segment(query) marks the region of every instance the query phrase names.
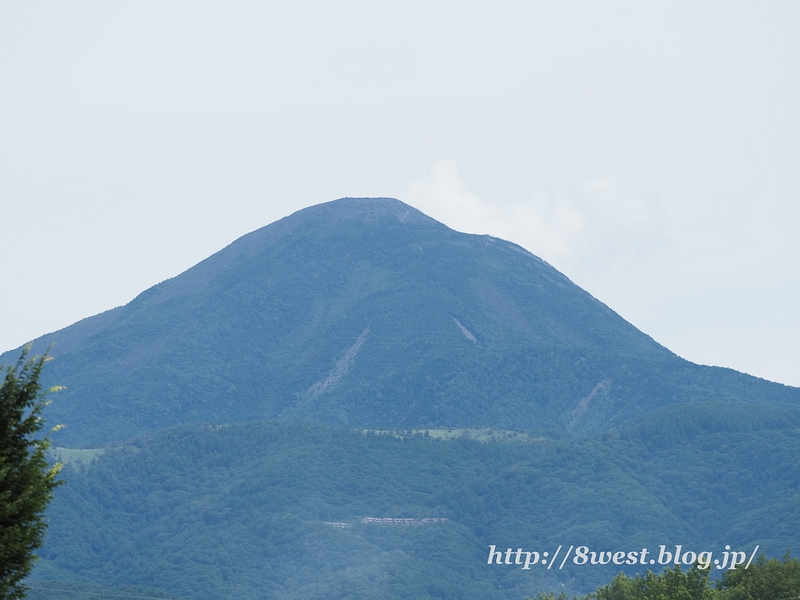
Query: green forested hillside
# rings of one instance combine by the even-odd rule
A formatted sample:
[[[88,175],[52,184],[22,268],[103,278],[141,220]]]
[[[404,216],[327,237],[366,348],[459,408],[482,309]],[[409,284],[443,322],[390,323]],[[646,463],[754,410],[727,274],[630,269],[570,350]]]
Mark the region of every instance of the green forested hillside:
[[[667,408],[616,431],[589,438],[484,443],[463,437],[440,441],[429,436],[376,433],[308,423],[253,423],[224,426],[183,425],[105,452],[89,465],[66,470],[67,484],[61,488],[49,512],[50,530],[36,577],[54,579],[71,577],[107,585],[147,585],[190,598],[518,598],[553,589],[587,593],[622,569],[632,574],[650,566],[565,565],[564,570],[487,564],[489,546],[552,552],[560,545],[585,545],[600,552],[682,545],[685,550],[723,552],[724,545],[751,552],[757,543],[768,556],[779,556],[800,541],[800,469],[800,413],[741,405],[699,403]],[[363,517],[446,518],[450,520],[422,524],[362,523]],[[349,523],[345,529],[327,523]]]
[[[787,407],[800,406],[800,391],[727,370],[694,365],[672,354],[540,259],[513,244],[490,237],[457,233],[398,200],[349,198],[311,207],[245,236],[193,268],[140,294],[134,301],[37,340],[37,350],[54,344],[47,380],[67,387],[50,408],[47,418],[67,426],[54,437],[57,444],[74,447],[113,443],[180,423],[261,420],[314,420],[333,424],[378,428],[408,428],[446,426],[522,429],[550,435],[557,431],[583,435],[604,431],[669,404],[694,401],[742,402]],[[0,356],[0,362],[14,360],[15,352]]]
[[[590,592],[621,569],[631,574],[653,566],[643,554],[678,545],[691,552],[760,549],[775,557],[800,540],[800,390],[725,369],[697,366],[674,355],[538,258],[508,241],[456,232],[397,200],[348,198],[305,209],[243,237],[186,272],[143,292],[130,303],[36,340],[34,352],[53,347],[43,383],[65,386],[46,411],[48,423],[67,425],[53,434],[54,459],[69,463],[48,514],[50,526],[34,580],[95,587],[104,594],[142,587],[186,598],[517,598],[543,591]],[[596,553],[601,564],[546,563],[579,548]],[[609,563],[613,555],[642,554],[639,564]],[[492,546],[505,564],[486,564]],[[363,522],[364,518],[414,519],[407,522]],[[16,360],[18,353],[0,355],[0,364]],[[533,564],[521,569],[523,550]]]
[[[160,599],[171,600],[177,600],[178,597],[167,594],[157,589],[138,586],[132,586],[112,587],[71,581],[29,580],[27,596],[30,600],[156,600]]]

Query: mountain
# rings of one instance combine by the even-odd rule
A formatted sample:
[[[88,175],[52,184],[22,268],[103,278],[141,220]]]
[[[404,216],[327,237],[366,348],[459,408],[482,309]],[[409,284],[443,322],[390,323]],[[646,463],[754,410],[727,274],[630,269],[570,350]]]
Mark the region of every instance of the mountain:
[[[114,443],[183,423],[227,423],[254,420],[314,421],[367,428],[489,427],[538,433],[587,435],[609,430],[671,404],[689,402],[732,402],[781,407],[800,407],[800,391],[725,369],[698,366],[680,358],[631,325],[542,260],[514,244],[488,236],[460,234],[396,199],[345,198],[305,209],[246,235],[182,274],[148,289],[129,303],[35,340],[34,352],[54,344],[46,382],[66,386],[48,409],[47,420],[67,425],[53,437],[62,446],[94,446]],[[17,351],[0,355],[0,363],[16,360]]]
[[[34,341],[36,353],[54,344],[44,383],[66,385],[48,408],[47,421],[68,426],[54,434],[54,459],[68,463],[47,514],[50,527],[34,575],[39,598],[72,590],[86,594],[166,596],[200,598],[518,598],[551,589],[586,593],[622,569],[631,573],[662,565],[578,564],[572,558],[559,567],[486,564],[490,547],[541,553],[584,546],[605,554],[681,546],[695,552],[751,551],[757,545],[772,557],[799,543],[800,390],[724,369],[692,365],[658,344],[540,259],[516,245],[495,238],[456,232],[397,200],[347,198],[305,209],[245,236],[184,273],[142,293],[130,303]],[[0,355],[0,363],[17,360],[17,351]]]
[[[800,544],[800,411],[706,402],[668,406],[612,432],[584,438],[538,439],[520,437],[482,441],[463,435],[445,440],[444,431],[413,435],[381,434],[315,423],[257,422],[220,426],[183,424],[94,455],[60,455],[71,464],[48,512],[50,527],[35,575],[40,579],[75,580],[114,586],[146,585],[186,599],[295,599],[376,598],[519,599],[554,589],[572,594],[588,592],[620,572],[660,571],[659,549],[681,545],[684,552],[709,552],[722,562],[726,548],[749,555],[757,548],[772,558]],[[607,556],[606,565],[572,559],[549,568],[537,561],[528,571],[516,564],[487,564],[490,547],[543,553],[582,547]],[[638,552],[647,547],[654,564],[612,564],[611,552]],[[712,580],[726,569],[711,568]],[[52,582],[38,587],[61,588]]]

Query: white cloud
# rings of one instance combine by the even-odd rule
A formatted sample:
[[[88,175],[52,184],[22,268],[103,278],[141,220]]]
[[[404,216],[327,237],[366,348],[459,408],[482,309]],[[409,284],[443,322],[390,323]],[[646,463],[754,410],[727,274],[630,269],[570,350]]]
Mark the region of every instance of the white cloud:
[[[585,217],[588,225],[580,241],[580,246],[575,255],[575,265],[583,276],[592,279],[619,279],[636,272],[647,264],[654,255],[666,242],[664,218],[660,207],[655,197],[630,189],[615,177],[604,176],[594,178],[582,184],[573,195],[572,201]]]
[[[428,178],[411,183],[403,195],[403,198],[434,218],[441,220],[460,230],[475,233],[474,227],[483,227],[493,219],[492,208],[477,195],[468,191],[458,172],[457,163],[452,160],[440,160],[432,166]]]
[[[489,234],[518,243],[579,281],[599,285],[608,284],[639,270],[663,244],[665,239],[663,217],[656,199],[627,187],[615,177],[607,176],[593,178],[576,187],[569,195],[557,194],[541,189],[507,200],[487,200],[470,191],[459,175],[457,164],[454,160],[442,160],[433,165],[428,177],[410,184],[401,198],[424,212],[458,230],[473,233]]]

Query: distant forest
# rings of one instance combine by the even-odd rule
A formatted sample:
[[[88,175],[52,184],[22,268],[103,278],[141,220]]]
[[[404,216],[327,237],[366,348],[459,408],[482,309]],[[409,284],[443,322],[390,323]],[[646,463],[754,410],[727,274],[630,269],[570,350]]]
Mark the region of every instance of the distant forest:
[[[648,572],[630,577],[621,572],[609,583],[602,585],[594,592],[574,600],[792,600],[800,597],[800,561],[787,553],[782,559],[768,559],[761,554],[749,568],[726,572],[721,578],[715,581],[709,578],[708,572],[694,568],[684,571],[679,567],[667,568],[661,573]],[[134,587],[112,588],[96,585],[68,582],[33,581],[28,596],[31,600],[114,600],[125,598],[177,600],[181,597],[169,595],[151,588]],[[565,592],[538,592],[532,600],[570,600]]]
[[[63,469],[67,483],[58,490],[48,513],[50,528],[33,578],[121,586],[144,585],[183,598],[521,598],[552,590],[583,596],[622,570],[633,579],[644,567],[566,564],[562,570],[521,570],[518,566],[487,565],[488,547],[551,551],[561,544],[583,544],[603,552],[681,543],[686,550],[760,549],[773,558],[800,543],[800,412],[740,405],[703,403],[668,408],[617,431],[583,439],[510,435],[449,431],[447,440],[426,433],[380,432],[308,423],[265,422],[217,426],[184,425],[79,458]],[[413,525],[364,523],[364,518],[449,519]]]

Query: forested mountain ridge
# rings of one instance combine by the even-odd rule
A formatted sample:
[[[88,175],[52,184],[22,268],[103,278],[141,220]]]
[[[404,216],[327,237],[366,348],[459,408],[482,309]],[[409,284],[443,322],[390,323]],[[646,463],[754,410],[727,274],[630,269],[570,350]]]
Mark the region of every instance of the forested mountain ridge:
[[[536,256],[507,241],[456,232],[397,200],[348,198],[305,209],[243,237],[182,274],[145,291],[130,303],[36,340],[34,352],[53,347],[45,384],[66,385],[48,408],[47,421],[68,426],[54,434],[54,459],[69,462],[48,514],[49,530],[35,574],[43,598],[60,582],[75,590],[87,584],[87,594],[146,588],[191,598],[516,598],[543,590],[589,591],[618,572],[619,566],[566,564],[563,569],[524,570],[511,562],[487,565],[488,548],[546,551],[582,545],[607,553],[679,544],[694,550],[760,548],[773,557],[799,542],[800,391],[730,370],[697,366],[671,353]],[[648,567],[643,563],[624,568],[632,574]],[[0,363],[16,360],[18,352],[8,352]]]
[[[560,569],[539,565],[525,571],[519,564],[486,564],[490,547],[546,551],[583,545],[598,552],[650,550],[655,559],[660,545],[722,556],[723,548],[779,556],[800,543],[800,412],[741,404],[705,402],[665,407],[616,431],[589,437],[484,443],[464,438],[442,441],[423,435],[378,434],[324,424],[283,422],[177,426],[105,452],[90,464],[65,468],[66,481],[49,510],[50,528],[36,577],[84,580],[107,585],[147,585],[184,597],[214,600],[225,598],[520,598],[556,588],[584,594],[622,570],[630,574],[662,569],[661,565],[580,564],[571,559]],[[364,522],[364,518],[416,519],[416,524]],[[713,580],[724,571],[712,569]]]
[[[245,236],[179,276],[152,287],[127,304],[36,340],[35,352],[54,344],[47,380],[66,387],[48,410],[47,419],[68,425],[54,439],[61,446],[93,446],[112,443],[181,423],[202,422],[225,423],[258,419],[309,420],[370,428],[461,427],[479,426],[583,435],[608,430],[672,403],[712,401],[799,407],[800,389],[775,384],[726,369],[703,367],[684,361],[651,339],[540,259],[516,245],[492,237],[458,233],[397,200],[347,198],[307,208]],[[16,359],[16,351],[0,355],[0,363]]]

